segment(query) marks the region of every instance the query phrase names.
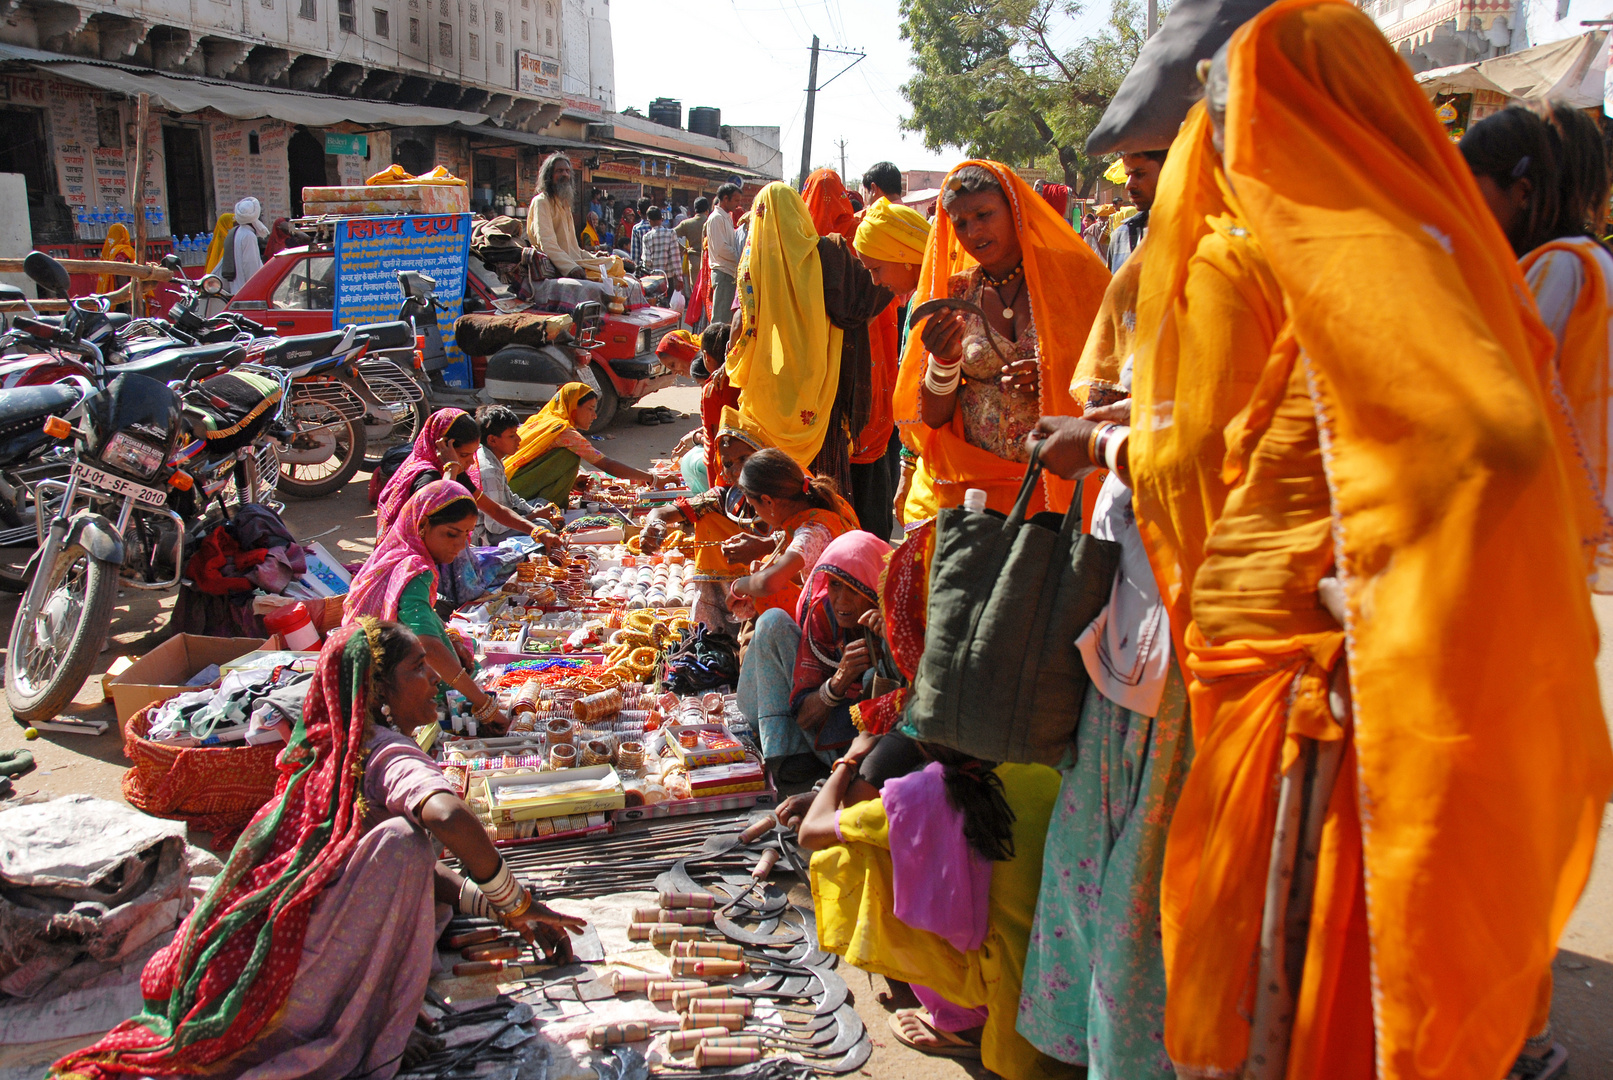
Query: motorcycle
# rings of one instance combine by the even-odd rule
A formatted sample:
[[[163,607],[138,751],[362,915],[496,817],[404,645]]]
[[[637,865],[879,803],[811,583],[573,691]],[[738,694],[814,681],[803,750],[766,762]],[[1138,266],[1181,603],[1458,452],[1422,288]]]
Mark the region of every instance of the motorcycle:
[[[225,362],[196,366],[176,388],[140,373],[108,373],[99,348],[85,337],[107,313],[103,298],[76,299],[61,327],[19,317],[13,326],[41,349],[79,356],[91,370],[92,378],[75,377],[71,385],[78,398],[44,420],[44,434],[62,443],[70,465],[67,477],[36,482],[36,506],[53,510],[36,516],[38,550],[23,573],[27,584],[12,624],[6,666],[6,697],[14,716],[25,722],[47,719],[66,707],[90,673],[109,627],[119,588],[164,591],[178,587],[187,560],[208,532],[227,518],[231,493],[237,507],[266,498],[265,480],[279,473],[272,436],[290,399],[290,373],[276,367]]]

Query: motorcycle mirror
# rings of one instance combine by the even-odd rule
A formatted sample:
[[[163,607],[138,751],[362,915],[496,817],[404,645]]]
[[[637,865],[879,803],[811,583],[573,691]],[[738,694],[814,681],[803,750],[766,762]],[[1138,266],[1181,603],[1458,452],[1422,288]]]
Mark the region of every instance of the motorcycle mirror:
[[[161,258],[160,264],[177,275],[182,273],[182,264],[179,258],[176,254],[170,253]]]
[[[215,274],[208,274],[201,279],[199,286],[201,292],[210,297],[218,297],[224,293],[224,283],[221,277]]]
[[[71,289],[69,274],[58,261],[42,251],[35,250],[30,252],[24,259],[24,273],[43,291],[48,291],[51,298],[66,299]]]

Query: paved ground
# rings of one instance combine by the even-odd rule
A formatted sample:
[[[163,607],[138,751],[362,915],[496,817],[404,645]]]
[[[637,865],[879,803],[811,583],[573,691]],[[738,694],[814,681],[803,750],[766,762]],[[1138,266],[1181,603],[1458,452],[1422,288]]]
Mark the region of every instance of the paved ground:
[[[1560,1038],[1571,1050],[1575,1080],[1613,1080],[1613,806],[1604,816],[1601,843],[1592,880],[1564,936],[1555,968],[1557,993],[1553,1019]],[[127,766],[118,737],[111,732],[98,738],[50,733],[27,744],[0,698],[0,750],[26,746],[36,754],[38,769],[18,781],[18,793],[53,795],[80,792],[121,800],[120,779]],[[293,531],[305,539],[316,538],[351,561],[361,561],[370,550],[375,516],[366,499],[367,474],[361,473],[339,493],[323,500],[288,503],[286,518]],[[897,1043],[886,1025],[887,1010],[875,1000],[885,981],[848,968],[843,970],[876,1043],[876,1052],[865,1072],[882,1080],[937,1080],[990,1075],[977,1067],[916,1054]],[[122,597],[114,616],[109,645],[93,677],[76,699],[73,715],[114,719],[110,706],[102,703],[99,674],[119,655],[138,656],[162,641],[172,598],[131,592]],[[685,423],[644,427],[633,423],[633,410],[625,410],[600,447],[607,455],[641,467],[656,457],[663,457],[695,420],[699,393],[691,387],[677,387],[647,398],[644,405],[666,405],[692,415]],[[1602,627],[1603,648],[1599,666],[1604,701],[1613,700],[1613,598],[1597,598],[1597,616]],[[0,594],[0,621],[8,630],[17,605],[14,597]]]

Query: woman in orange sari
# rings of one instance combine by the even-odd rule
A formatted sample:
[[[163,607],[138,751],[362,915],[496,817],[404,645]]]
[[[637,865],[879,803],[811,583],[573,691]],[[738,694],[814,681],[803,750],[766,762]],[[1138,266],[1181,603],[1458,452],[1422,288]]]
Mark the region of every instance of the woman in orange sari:
[[[1519,298],[1525,286],[1472,180],[1404,64],[1362,11],[1334,0],[1281,0],[1239,29],[1209,83],[1228,184],[1283,296],[1289,318],[1246,408],[1228,428],[1224,476],[1232,483],[1192,581],[1185,643],[1196,752],[1169,834],[1161,905],[1167,978],[1166,1045],[1180,1076],[1501,1078],[1523,1044],[1554,944],[1584,884],[1613,768],[1593,670],[1597,634],[1579,571],[1570,479],[1555,448],[1546,388],[1551,338]],[[1157,430],[1160,412],[1133,421]]]
[[[1029,455],[1023,442],[1041,416],[1073,416],[1080,412],[1069,387],[1109,278],[1101,262],[1047,203],[1006,166],[990,161],[968,161],[952,170],[943,185],[942,210],[933,225],[914,306],[939,297],[967,301],[985,316],[951,309],[928,317],[919,334],[909,336],[895,394],[895,415],[920,445],[921,464],[904,517],[911,522],[934,516],[941,507],[960,505],[966,488],[984,488],[989,508],[1008,512],[1017,494]],[[1048,474],[1033,500],[1031,511],[1067,509],[1074,484]]]

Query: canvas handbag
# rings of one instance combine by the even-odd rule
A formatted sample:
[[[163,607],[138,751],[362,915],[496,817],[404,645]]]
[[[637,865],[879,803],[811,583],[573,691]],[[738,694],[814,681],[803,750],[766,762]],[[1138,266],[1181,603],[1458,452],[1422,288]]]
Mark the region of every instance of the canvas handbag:
[[[930,580],[925,647],[916,675],[905,729],[917,739],[937,743],[987,761],[1057,765],[1075,731],[1089,679],[1074,641],[1108,602],[1121,554],[1120,544],[1086,535],[1081,526],[1082,500],[1079,486],[1067,514],[1041,513],[1027,521],[1024,514],[1042,471],[1039,447],[1033,449],[1022,489],[1011,514],[944,508],[938,518]]]

